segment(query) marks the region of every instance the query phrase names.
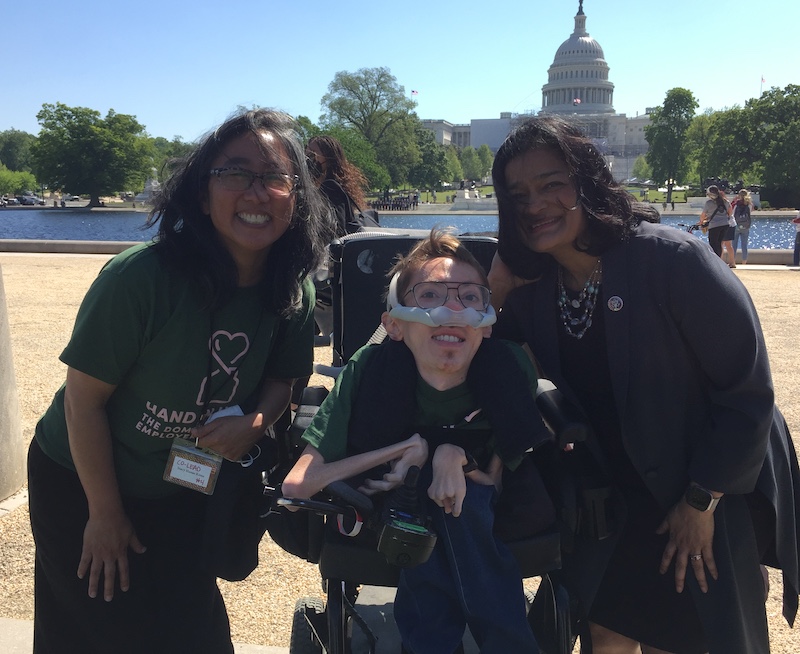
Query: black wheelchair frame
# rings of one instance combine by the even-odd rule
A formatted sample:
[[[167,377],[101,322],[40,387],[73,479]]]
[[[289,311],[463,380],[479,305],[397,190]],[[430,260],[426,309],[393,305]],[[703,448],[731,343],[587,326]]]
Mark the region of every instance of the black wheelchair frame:
[[[376,653],[377,639],[355,606],[359,585],[396,587],[401,569],[389,564],[373,544],[365,547],[360,540],[341,536],[334,527],[338,515],[351,516],[355,511],[367,516],[371,511],[371,501],[342,482],[336,482],[310,501],[299,502],[301,507],[316,514],[326,527],[314,530],[307,559],[318,564],[327,596],[326,603],[318,598],[300,598],[295,606],[289,654],[351,654],[354,630],[360,630],[371,654]],[[317,371],[334,375],[356,350],[367,342],[380,342],[382,335],[376,332],[385,303],[383,296],[387,272],[398,253],[404,253],[425,234],[394,234],[368,232],[349,235],[332,243],[333,365]],[[558,525],[549,530],[523,541],[507,544],[518,561],[523,578],[541,577],[535,608],[529,616],[543,654],[568,654],[572,652],[576,637],[571,600],[559,577],[561,561],[561,533]],[[559,444],[585,439],[586,429],[580,416],[549,381],[541,380],[537,395],[537,405]],[[327,393],[323,387],[305,388],[292,426],[285,434],[286,442],[278,445],[285,455],[296,459],[302,449],[300,437]],[[496,239],[482,236],[459,236],[461,240],[487,269],[496,248]],[[266,493],[278,498],[281,487],[266,480]]]

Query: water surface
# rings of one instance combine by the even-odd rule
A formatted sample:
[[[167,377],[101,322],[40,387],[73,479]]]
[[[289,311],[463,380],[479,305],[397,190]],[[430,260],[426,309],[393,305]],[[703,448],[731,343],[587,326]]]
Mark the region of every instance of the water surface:
[[[0,210],[0,239],[76,240],[121,241],[145,241],[155,237],[156,228],[144,229],[148,214],[142,211],[70,209],[5,208]],[[389,228],[420,229],[429,229],[435,225],[455,227],[459,233],[470,232],[497,232],[498,215],[484,213],[470,214],[452,213],[423,214],[409,213],[382,214],[381,225]],[[750,231],[749,249],[793,249],[795,231],[790,216],[754,216],[753,226]],[[669,214],[661,217],[664,224],[683,229],[697,221],[697,216]],[[694,234],[699,238],[704,238],[698,230]]]

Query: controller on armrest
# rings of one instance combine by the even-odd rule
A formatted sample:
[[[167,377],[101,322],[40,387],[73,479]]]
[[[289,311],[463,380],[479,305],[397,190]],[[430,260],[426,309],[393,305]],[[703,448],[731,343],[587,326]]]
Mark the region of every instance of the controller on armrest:
[[[417,492],[417,485],[420,469],[416,466],[411,466],[408,470],[403,484],[392,491],[386,501],[382,515],[382,523],[379,528],[378,551],[382,553],[390,564],[405,568],[416,566],[428,560],[438,538],[430,527],[430,519],[421,508]]]
[[[403,485],[395,488],[387,497],[382,511],[378,516],[371,498],[342,481],[333,482],[313,499],[280,498],[276,500],[278,506],[291,507],[337,517],[339,532],[347,536],[359,535],[363,522],[378,533],[378,549],[390,564],[400,567],[412,567],[428,560],[437,540],[436,534],[430,529],[430,520],[421,507],[417,493],[417,482],[420,470],[413,465],[408,471]]]

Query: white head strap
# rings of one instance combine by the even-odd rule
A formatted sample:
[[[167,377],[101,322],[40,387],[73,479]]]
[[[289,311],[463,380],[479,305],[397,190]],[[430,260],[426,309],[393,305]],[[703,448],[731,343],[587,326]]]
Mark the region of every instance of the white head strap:
[[[496,322],[497,318],[494,308],[490,305],[484,313],[472,308],[466,308],[459,311],[455,311],[445,306],[441,306],[430,309],[423,309],[419,307],[410,307],[401,305],[397,293],[397,282],[400,274],[396,274],[391,278],[387,300],[387,309],[390,317],[408,322],[417,322],[431,327],[454,326],[468,326],[476,329],[491,326]]]

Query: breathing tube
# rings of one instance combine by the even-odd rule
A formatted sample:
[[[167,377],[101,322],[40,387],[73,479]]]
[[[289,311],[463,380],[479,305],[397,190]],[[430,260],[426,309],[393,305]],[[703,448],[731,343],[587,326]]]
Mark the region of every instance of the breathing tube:
[[[430,309],[423,309],[419,307],[410,307],[401,305],[397,295],[397,283],[399,274],[395,274],[391,279],[387,299],[387,309],[390,317],[408,322],[417,322],[432,327],[455,326],[466,326],[478,329],[490,326],[496,322],[497,318],[494,308],[490,305],[484,313],[472,308],[466,308],[456,311],[445,306],[441,306]]]

